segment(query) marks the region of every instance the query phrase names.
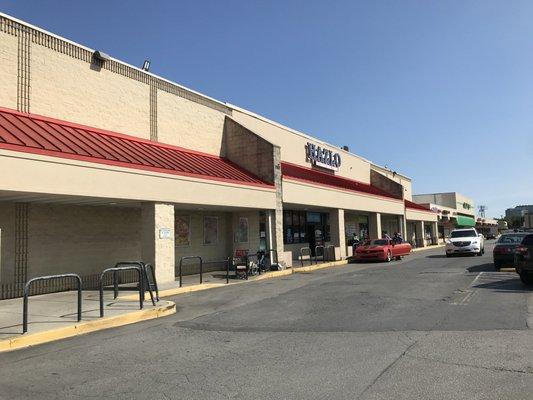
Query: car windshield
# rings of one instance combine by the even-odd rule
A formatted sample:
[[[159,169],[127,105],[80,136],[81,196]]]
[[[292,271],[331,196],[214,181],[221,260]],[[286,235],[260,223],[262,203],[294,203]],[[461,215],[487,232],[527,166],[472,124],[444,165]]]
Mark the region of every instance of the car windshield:
[[[385,239],[374,239],[376,240],[372,240],[368,243],[371,245],[386,245],[388,241]]]
[[[499,244],[517,244],[521,243],[521,242],[525,236],[526,235],[509,234],[511,235],[502,235],[497,242]]]
[[[474,237],[478,236],[474,230],[465,230],[463,231],[452,231],[451,236],[451,238]]]

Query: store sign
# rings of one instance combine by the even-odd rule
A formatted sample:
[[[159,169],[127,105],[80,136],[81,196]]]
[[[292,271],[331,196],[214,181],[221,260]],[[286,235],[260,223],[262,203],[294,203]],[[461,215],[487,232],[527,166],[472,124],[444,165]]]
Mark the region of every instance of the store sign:
[[[307,160],[316,166],[335,171],[339,171],[338,170],[341,164],[341,158],[339,153],[333,153],[333,151],[329,150],[308,142],[306,147],[307,155]]]

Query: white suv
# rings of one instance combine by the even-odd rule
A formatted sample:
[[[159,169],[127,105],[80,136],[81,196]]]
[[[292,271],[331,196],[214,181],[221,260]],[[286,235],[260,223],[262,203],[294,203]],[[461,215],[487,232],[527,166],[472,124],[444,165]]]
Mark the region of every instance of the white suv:
[[[484,255],[484,240],[483,235],[479,234],[474,228],[468,228],[466,229],[456,229],[451,232],[450,238],[446,240],[446,247],[445,245],[446,256],[449,257],[455,254],[475,254],[479,256]]]

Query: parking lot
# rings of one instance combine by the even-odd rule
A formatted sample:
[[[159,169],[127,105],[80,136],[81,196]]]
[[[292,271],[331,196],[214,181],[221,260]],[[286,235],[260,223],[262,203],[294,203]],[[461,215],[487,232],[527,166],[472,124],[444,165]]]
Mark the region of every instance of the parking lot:
[[[533,293],[525,288],[514,272],[494,272],[491,262],[492,243],[487,242],[485,256],[446,258],[442,248],[414,253],[403,260],[390,263],[356,264],[174,297],[178,311],[172,316],[0,355],[0,398],[37,398],[196,399],[232,398],[297,399],[319,398],[324,399],[530,399],[533,392],[533,336],[528,327],[533,326]]]

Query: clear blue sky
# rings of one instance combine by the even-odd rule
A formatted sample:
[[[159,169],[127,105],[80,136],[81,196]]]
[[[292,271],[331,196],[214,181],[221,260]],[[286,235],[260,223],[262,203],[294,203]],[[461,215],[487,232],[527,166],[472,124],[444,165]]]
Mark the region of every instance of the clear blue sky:
[[[337,145],[347,144],[353,152],[412,177],[415,193],[458,191],[488,206],[488,214],[498,216],[509,206],[533,202],[533,1],[528,1],[262,1],[245,0],[241,1],[1,1],[0,10],[14,16],[138,66],[148,57],[153,63],[150,71],[223,101],[231,102]]]

